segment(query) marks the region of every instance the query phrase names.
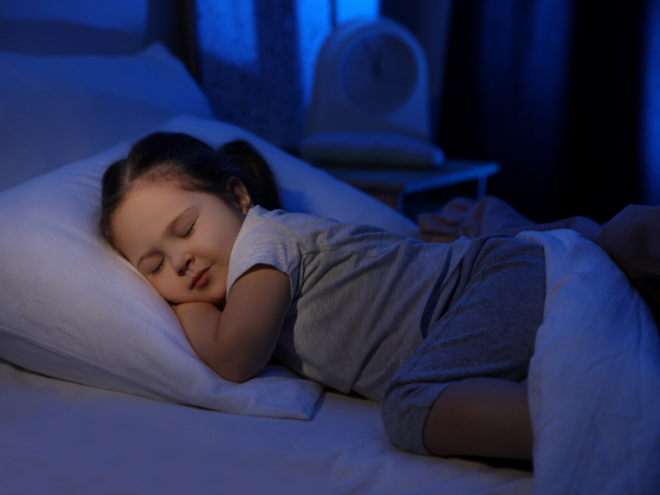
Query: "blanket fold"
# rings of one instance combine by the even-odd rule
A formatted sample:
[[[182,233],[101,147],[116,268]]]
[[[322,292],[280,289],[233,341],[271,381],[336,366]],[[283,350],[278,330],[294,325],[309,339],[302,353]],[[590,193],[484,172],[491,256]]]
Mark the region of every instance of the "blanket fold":
[[[538,224],[527,218],[501,199],[493,196],[488,196],[480,200],[463,197],[452,199],[438,213],[422,213],[418,220],[423,239],[428,242],[450,242],[462,236],[472,238],[494,234],[506,234],[515,235],[524,231],[547,231],[559,229],[570,229],[578,232],[585,238],[598,245],[615,261],[650,307],[656,321],[660,325],[660,206],[629,205],[603,226],[585,217],[578,216],[547,223]]]

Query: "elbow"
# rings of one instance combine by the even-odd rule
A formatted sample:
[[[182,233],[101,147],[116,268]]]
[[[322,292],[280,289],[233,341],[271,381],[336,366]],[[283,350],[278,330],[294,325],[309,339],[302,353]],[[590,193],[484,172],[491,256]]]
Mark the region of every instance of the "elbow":
[[[248,369],[238,366],[232,366],[225,363],[223,365],[211,366],[215,373],[225,380],[235,383],[240,384],[245,382],[257,375],[260,370]]]
[[[250,375],[242,373],[220,373],[216,372],[219,376],[225,380],[229,381],[233,383],[240,384],[245,382],[252,378],[255,375],[253,374]]]
[[[215,351],[206,355],[207,359],[206,364],[214,370],[216,374],[225,380],[235,383],[243,383],[255,377],[269,362],[272,352],[256,352],[252,349],[238,349],[229,342],[224,341],[213,347]]]

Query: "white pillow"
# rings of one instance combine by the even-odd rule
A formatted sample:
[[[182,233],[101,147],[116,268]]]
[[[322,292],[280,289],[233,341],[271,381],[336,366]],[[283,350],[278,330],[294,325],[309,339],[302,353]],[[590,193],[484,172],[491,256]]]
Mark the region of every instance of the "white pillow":
[[[156,44],[133,56],[106,57],[93,55],[77,56],[42,57],[0,52],[0,151],[2,155],[2,170],[0,174],[0,192],[24,181],[100,151],[120,141],[148,131],[176,115],[187,113],[205,118],[213,118],[213,113],[205,96],[181,62],[172,55],[162,45]]]
[[[101,175],[111,162],[127,155],[131,143],[126,142],[103,152],[27,182],[0,194],[0,312],[0,357],[26,368],[51,376],[108,389],[230,412],[273,417],[310,418],[321,389],[316,383],[300,379],[280,366],[271,366],[258,377],[240,385],[224,381],[199,360],[190,346],[171,308],[129,263],[100,241],[96,234]],[[343,220],[362,221],[366,218],[393,230],[414,230],[414,225],[392,210],[361,193],[279,150],[245,131],[231,125],[182,116],[169,122],[162,128],[191,133],[215,146],[238,137],[250,139],[271,163],[277,180],[282,182],[283,203],[290,209],[327,215]]]

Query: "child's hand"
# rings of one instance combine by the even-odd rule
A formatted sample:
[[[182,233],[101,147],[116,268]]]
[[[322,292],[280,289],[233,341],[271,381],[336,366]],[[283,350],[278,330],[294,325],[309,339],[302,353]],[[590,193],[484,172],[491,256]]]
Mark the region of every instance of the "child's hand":
[[[171,305],[183,327],[184,320],[188,321],[192,318],[194,318],[194,314],[198,312],[202,308],[206,305],[213,306],[216,310],[220,311],[217,307],[209,303],[191,302],[187,302],[189,303],[171,304]],[[216,313],[211,310],[206,309],[212,313]]]
[[[290,301],[289,277],[271,266],[258,265],[241,276],[234,284],[223,312],[211,303],[201,302],[182,303],[173,307],[189,341],[200,359],[224,379],[235,382],[243,382],[258,373],[268,362],[273,354]]]
[[[189,341],[198,355],[204,360],[202,356],[205,354],[204,349],[198,349],[200,340],[205,342],[214,341],[217,337],[219,327],[222,314],[220,310],[213,304],[205,302],[189,302],[175,305],[172,306],[180,322]]]

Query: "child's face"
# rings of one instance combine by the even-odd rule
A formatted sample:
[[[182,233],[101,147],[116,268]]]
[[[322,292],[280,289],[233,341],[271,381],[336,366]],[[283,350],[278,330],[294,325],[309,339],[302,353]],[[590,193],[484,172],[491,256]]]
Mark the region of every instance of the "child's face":
[[[116,247],[151,283],[166,300],[175,304],[187,302],[208,302],[222,306],[225,302],[229,258],[246,213],[251,205],[249,196],[242,189],[235,194],[241,212],[230,206],[224,201],[210,194],[182,190],[176,183],[161,182],[136,187],[127,197],[112,218],[111,227]]]

